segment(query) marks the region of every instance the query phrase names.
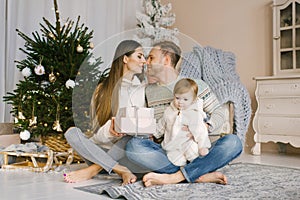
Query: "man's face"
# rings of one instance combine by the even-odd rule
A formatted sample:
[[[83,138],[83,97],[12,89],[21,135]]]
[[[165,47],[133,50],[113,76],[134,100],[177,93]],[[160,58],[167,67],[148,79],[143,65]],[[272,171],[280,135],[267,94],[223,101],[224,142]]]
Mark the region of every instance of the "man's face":
[[[147,75],[150,76],[154,76],[154,77],[164,70],[163,59],[164,56],[163,56],[162,52],[159,47],[153,47],[151,50],[147,59]]]

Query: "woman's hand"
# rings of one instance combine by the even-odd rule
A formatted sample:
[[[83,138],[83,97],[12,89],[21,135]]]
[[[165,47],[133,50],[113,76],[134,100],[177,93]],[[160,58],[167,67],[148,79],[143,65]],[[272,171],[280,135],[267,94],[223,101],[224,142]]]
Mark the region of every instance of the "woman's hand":
[[[109,130],[110,134],[115,137],[122,137],[126,134],[116,132],[114,129],[114,122],[115,118],[113,117],[112,116],[111,123]]]
[[[150,136],[149,134],[149,140],[154,141],[154,137],[152,133]]]

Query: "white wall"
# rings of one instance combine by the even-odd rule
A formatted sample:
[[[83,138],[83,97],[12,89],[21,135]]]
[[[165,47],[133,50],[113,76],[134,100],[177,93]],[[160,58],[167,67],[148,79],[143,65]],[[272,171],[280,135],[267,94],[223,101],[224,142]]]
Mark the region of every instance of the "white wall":
[[[2,102],[2,97],[13,90],[22,76],[16,67],[14,61],[24,59],[25,55],[18,49],[24,47],[24,40],[18,36],[15,30],[18,29],[30,37],[32,32],[41,30],[39,23],[44,24],[42,18],[44,17],[52,23],[55,22],[54,6],[53,1],[45,0],[0,0],[0,77],[1,75],[0,84],[0,122],[8,122],[12,121],[11,115],[9,113],[10,109],[8,105]],[[61,23],[65,23],[67,17],[76,22],[78,16],[80,16],[80,24],[84,23],[89,29],[94,31],[94,37],[92,40],[95,46],[108,38],[125,30],[136,28],[136,17],[135,19],[136,8],[141,9],[141,0],[132,0],[128,1],[122,0],[57,0]]]

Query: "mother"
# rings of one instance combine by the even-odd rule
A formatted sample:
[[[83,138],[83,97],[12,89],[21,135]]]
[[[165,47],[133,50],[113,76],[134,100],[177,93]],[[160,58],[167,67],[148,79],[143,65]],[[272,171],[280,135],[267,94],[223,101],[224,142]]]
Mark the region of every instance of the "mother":
[[[88,167],[75,171],[64,174],[64,181],[71,183],[78,182],[90,179],[104,169],[108,173],[114,172],[121,176],[123,180],[123,184],[128,184],[136,181],[136,176],[127,167],[120,164],[119,161],[124,160],[125,154],[124,149],[127,142],[130,138],[121,134],[111,131],[114,123],[112,118],[120,107],[134,106],[145,107],[145,99],[140,97],[145,95],[145,84],[136,75],[142,73],[144,64],[146,62],[141,44],[133,40],[125,40],[120,43],[116,49],[113,62],[110,71],[109,75],[102,83],[98,85],[93,95],[91,105],[92,127],[94,135],[89,138],[83,134],[79,128],[73,127],[68,130],[65,134],[66,139],[72,147],[87,163]],[[123,162],[128,164],[128,161]]]

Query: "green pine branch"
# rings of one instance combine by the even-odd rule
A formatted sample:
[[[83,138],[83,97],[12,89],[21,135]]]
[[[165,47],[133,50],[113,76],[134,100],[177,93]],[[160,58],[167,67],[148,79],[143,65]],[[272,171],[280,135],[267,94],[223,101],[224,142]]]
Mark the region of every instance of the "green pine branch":
[[[61,133],[55,126],[58,120],[63,132],[75,124],[74,116],[80,116],[80,120],[76,125],[80,126],[84,131],[89,129],[89,106],[93,90],[108,74],[109,68],[101,72],[100,67],[102,62],[101,57],[95,58],[91,51],[91,40],[93,37],[93,31],[90,31],[84,24],[80,24],[80,16],[78,16],[76,23],[69,19],[61,26],[56,0],[54,0],[55,13],[56,19],[54,24],[50,23],[47,19],[43,18],[43,23],[40,23],[40,32],[36,31],[32,32],[31,37],[16,29],[17,34],[25,41],[24,47],[18,49],[25,54],[26,58],[20,61],[15,61],[17,68],[21,71],[26,70],[31,74],[18,82],[16,88],[13,92],[9,92],[3,97],[5,102],[12,105],[11,112],[15,119],[15,126],[20,131],[27,130],[34,136],[45,135],[55,133]],[[76,81],[77,84],[73,89],[65,87],[68,80]],[[74,115],[72,108],[75,104],[77,110]],[[77,105],[73,101],[74,98],[80,100]],[[37,122],[33,123],[34,116],[37,118]],[[90,58],[94,58],[94,62],[89,62]],[[80,91],[76,95],[73,94],[74,91]]]

